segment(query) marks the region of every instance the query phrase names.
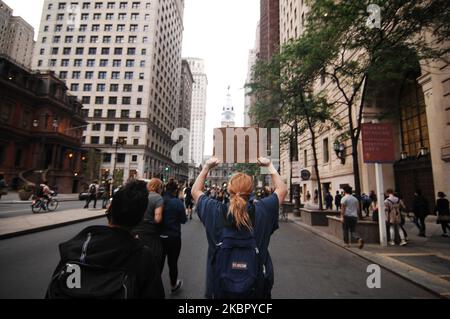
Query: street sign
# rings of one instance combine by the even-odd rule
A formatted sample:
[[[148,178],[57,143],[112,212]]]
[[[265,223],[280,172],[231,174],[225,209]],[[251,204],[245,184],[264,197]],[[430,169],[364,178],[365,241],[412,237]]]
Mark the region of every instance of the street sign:
[[[307,181],[311,179],[311,172],[308,170],[302,170],[301,173],[301,178],[303,181]]]
[[[374,124],[367,123],[362,125],[362,136],[364,160],[364,163],[394,163],[396,160],[395,147],[394,130],[392,125],[380,123]]]

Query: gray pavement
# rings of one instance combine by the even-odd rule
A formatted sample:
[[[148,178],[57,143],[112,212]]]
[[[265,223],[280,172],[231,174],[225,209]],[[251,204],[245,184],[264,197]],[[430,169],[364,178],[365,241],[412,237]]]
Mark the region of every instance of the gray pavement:
[[[277,299],[344,298],[434,298],[435,296],[415,285],[387,271],[382,270],[382,289],[368,289],[366,285],[367,274],[366,270],[369,262],[331,243],[292,223],[283,223],[280,230],[273,235],[270,249],[275,267],[275,285],[272,296]],[[55,266],[58,261],[58,244],[69,239],[86,226],[103,223],[102,219],[0,241],[0,298],[42,298]],[[203,298],[206,262],[206,238],[203,227],[197,219],[188,223],[183,229],[183,247],[179,264],[180,278],[184,279],[184,289],[175,298],[186,299]],[[167,291],[169,286],[168,272],[166,268],[162,277]]]

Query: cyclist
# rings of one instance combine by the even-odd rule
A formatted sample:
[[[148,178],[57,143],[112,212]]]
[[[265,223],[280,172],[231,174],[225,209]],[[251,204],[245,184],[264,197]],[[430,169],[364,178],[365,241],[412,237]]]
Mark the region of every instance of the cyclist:
[[[54,193],[50,188],[47,181],[44,181],[40,184],[37,196],[39,200],[40,198],[44,204],[42,208],[45,212],[47,210],[48,204],[50,201],[50,196]]]

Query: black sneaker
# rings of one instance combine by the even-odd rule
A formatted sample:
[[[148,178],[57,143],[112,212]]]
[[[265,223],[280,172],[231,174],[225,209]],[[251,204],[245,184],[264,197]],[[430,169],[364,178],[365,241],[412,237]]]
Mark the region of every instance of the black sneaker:
[[[179,292],[183,285],[183,280],[178,280],[177,283],[176,287],[171,289],[171,293],[173,294],[177,294],[175,293]]]

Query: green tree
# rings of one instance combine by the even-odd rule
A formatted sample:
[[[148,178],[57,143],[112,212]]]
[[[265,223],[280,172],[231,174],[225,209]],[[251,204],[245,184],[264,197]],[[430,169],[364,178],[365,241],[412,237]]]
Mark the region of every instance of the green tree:
[[[450,26],[450,2],[445,0],[426,1],[420,0],[403,1],[399,0],[371,0],[353,1],[315,0],[309,2],[310,10],[307,21],[307,28],[302,38],[293,45],[301,49],[303,43],[312,43],[315,47],[310,47],[305,58],[311,67],[304,76],[316,74],[319,69],[322,74],[330,79],[341,95],[337,101],[329,101],[330,97],[323,93],[328,104],[341,104],[347,108],[347,123],[345,135],[351,142],[356,194],[361,194],[360,170],[358,158],[358,145],[360,137],[364,109],[369,85],[374,82],[393,81],[405,76],[408,70],[415,68],[418,60],[433,59],[440,59],[448,63],[446,57],[449,51],[448,41]],[[380,27],[367,27],[368,17],[367,8],[371,4],[377,4],[381,9]],[[424,31],[429,31],[432,37],[426,36]]]
[[[314,56],[308,54],[310,49],[314,49],[314,42],[309,39],[301,39],[296,43],[289,43],[282,48],[280,53],[276,55],[269,61],[257,61],[254,70],[254,79],[248,86],[253,94],[258,97],[256,102],[251,110],[251,115],[259,123],[266,123],[274,118],[276,113],[282,132],[282,141],[290,143],[291,161],[298,161],[298,135],[307,131],[310,136],[310,145],[313,151],[314,162],[313,166],[317,178],[319,197],[319,209],[323,209],[322,189],[317,152],[317,126],[326,124],[338,127],[338,123],[331,116],[332,105],[328,104],[323,96],[314,94],[313,85],[319,71],[315,66],[316,61],[305,59]]]

